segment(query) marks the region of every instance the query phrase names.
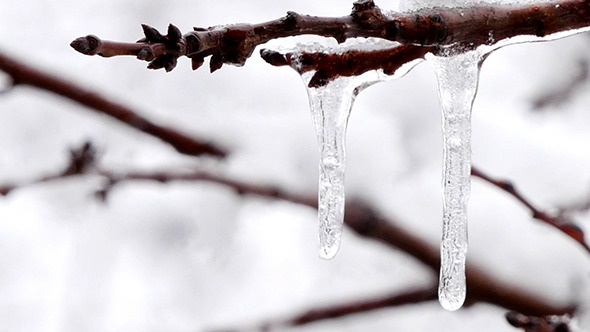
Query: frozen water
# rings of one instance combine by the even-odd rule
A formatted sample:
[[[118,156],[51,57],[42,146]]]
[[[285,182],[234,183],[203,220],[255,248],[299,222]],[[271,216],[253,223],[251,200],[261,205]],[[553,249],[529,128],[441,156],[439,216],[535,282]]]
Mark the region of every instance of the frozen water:
[[[427,59],[433,66],[437,76],[440,102],[442,111],[444,148],[443,177],[443,223],[441,249],[441,266],[439,286],[439,301],[446,310],[455,310],[460,308],[465,300],[466,292],[465,263],[468,242],[467,225],[467,203],[470,191],[471,151],[471,110],[477,89],[481,55],[477,50],[454,54],[452,49],[448,53],[435,56],[431,54],[427,55]]]
[[[427,8],[443,7],[450,8],[458,8],[460,7],[467,8],[475,6],[496,5],[508,5],[513,6],[544,3],[554,1],[552,0],[450,0],[444,1],[422,0],[402,0],[399,5],[398,10],[402,12],[407,12],[416,11]]]
[[[330,259],[334,257],[339,249],[342,227],[344,219],[345,191],[344,185],[346,153],[345,144],[348,119],[355,99],[359,92],[365,88],[383,79],[382,74],[373,71],[354,77],[339,77],[331,81],[326,85],[318,87],[309,87],[309,83],[316,71],[310,71],[301,74],[307,90],[314,125],[316,130],[320,153],[319,172],[318,217],[319,222],[320,256],[325,259]]]
[[[590,27],[584,27],[584,28],[568,30],[548,35],[543,37],[539,37],[534,35],[521,35],[496,41],[493,45],[483,45],[478,47],[477,50],[482,54],[488,54],[500,48],[511,45],[523,43],[534,42],[539,42],[550,41],[563,38],[582,33],[590,31]],[[490,31],[490,39],[493,43],[494,40],[493,35],[493,31]]]
[[[338,78],[325,86],[314,88],[308,88],[309,101],[314,124],[316,129],[320,152],[319,173],[319,187],[318,210],[320,246],[320,257],[327,259],[333,258],[338,251],[341,235],[344,213],[345,191],[344,187],[345,161],[346,156],[345,147],[345,138],[348,119],[357,92],[350,78]],[[314,73],[308,72],[303,75],[306,87]]]
[[[355,99],[358,93],[369,86],[378,82],[401,77],[420,61],[413,61],[401,67],[392,75],[385,75],[382,70],[371,70],[357,76],[343,76],[332,79],[326,84],[318,87],[309,87],[316,70],[304,71],[300,58],[303,52],[312,53],[342,54],[350,50],[363,51],[371,51],[388,49],[398,47],[400,43],[374,38],[352,38],[343,43],[339,44],[332,39],[327,39],[321,43],[297,44],[291,48],[280,46],[274,49],[281,53],[291,53],[291,67],[301,74],[307,90],[312,115],[318,139],[320,156],[319,173],[318,217],[319,221],[320,257],[330,259],[335,256],[339,248],[344,218],[345,194],[344,184],[346,155],[345,142],[346,130],[349,116]]]

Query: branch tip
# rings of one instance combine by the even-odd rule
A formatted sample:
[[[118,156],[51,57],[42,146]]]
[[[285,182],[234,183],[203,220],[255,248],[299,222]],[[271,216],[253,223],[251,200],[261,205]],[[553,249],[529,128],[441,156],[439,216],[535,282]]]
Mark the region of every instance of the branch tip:
[[[296,27],[297,23],[297,18],[299,15],[299,14],[293,11],[288,11],[286,17],[285,15],[284,21],[285,25],[291,29],[293,29]]]
[[[78,38],[71,42],[70,46],[80,53],[87,55],[96,55],[99,51],[102,43],[100,39],[96,36],[92,35],[86,35],[88,36]]]
[[[260,54],[263,60],[270,64],[274,66],[282,66],[289,65],[289,61],[287,59],[286,55],[284,55],[279,52],[267,49],[260,49]]]

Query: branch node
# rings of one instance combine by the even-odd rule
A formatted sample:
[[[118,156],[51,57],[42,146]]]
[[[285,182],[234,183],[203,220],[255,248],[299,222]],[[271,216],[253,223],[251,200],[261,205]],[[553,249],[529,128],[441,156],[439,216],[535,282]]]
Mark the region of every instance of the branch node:
[[[63,176],[83,174],[87,169],[93,166],[96,160],[96,150],[94,146],[91,141],[86,141],[81,147],[74,149],[70,149],[70,163],[66,169],[63,173]]]
[[[145,37],[145,38],[141,40],[150,43],[154,43],[161,42],[163,41],[163,37],[160,32],[156,29],[146,24],[141,24]]]
[[[7,185],[7,186],[0,187],[0,195],[2,196],[6,196],[15,188],[12,186]]]
[[[297,13],[293,11],[288,11],[287,14],[283,20],[284,24],[290,29],[295,29],[297,25],[298,17],[301,16]]]
[[[511,181],[505,180],[501,181],[499,181],[499,184],[502,189],[512,194],[516,192],[515,186],[514,185]]]
[[[172,24],[169,24],[166,37],[168,40],[170,44],[170,46],[177,46],[176,43],[177,43],[181,40],[182,36],[182,34],[179,28]]]
[[[353,7],[352,16],[356,15],[354,14],[356,13],[369,10],[374,10],[372,9],[378,8],[375,4],[373,0],[360,0],[353,3]]]
[[[382,21],[384,18],[380,8],[376,6],[373,0],[361,0],[353,3],[353,9],[351,15],[354,21],[361,24],[368,24],[372,23],[376,21]]]

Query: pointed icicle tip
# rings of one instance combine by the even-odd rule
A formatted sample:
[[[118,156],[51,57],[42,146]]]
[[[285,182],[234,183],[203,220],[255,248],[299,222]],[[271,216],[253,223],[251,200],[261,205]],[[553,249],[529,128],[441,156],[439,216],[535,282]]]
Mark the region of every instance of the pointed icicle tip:
[[[319,251],[319,254],[320,258],[327,260],[331,260],[335,257],[339,250],[339,244],[331,246],[322,246]]]
[[[442,307],[446,310],[451,311],[455,311],[459,309],[463,306],[465,299],[465,293],[463,293],[463,297],[459,298],[449,298],[447,295],[439,293],[439,302]]]

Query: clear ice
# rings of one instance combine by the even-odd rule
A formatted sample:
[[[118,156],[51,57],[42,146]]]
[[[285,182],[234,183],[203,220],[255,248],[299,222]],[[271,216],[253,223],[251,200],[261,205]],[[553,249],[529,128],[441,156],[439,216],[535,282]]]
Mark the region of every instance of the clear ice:
[[[474,50],[464,50],[456,46],[441,50],[437,55],[427,54],[426,59],[432,64],[437,77],[440,103],[442,111],[443,147],[443,221],[441,247],[441,264],[438,295],[441,306],[449,311],[457,310],[463,305],[466,295],[465,263],[468,244],[467,205],[470,192],[471,152],[471,109],[477,91],[480,67],[486,56],[493,51],[504,46],[527,42],[548,41],[587,31],[590,27],[546,36],[542,38],[534,36],[522,36],[501,40],[491,45],[483,45]],[[492,39],[493,33],[489,32]]]
[[[348,119],[356,95],[355,86],[351,85],[348,78],[339,78],[324,86],[316,88],[308,88],[308,94],[312,116],[316,131],[320,151],[319,172],[319,186],[318,209],[320,248],[320,257],[327,259],[333,258],[339,249],[344,213],[345,194],[344,183],[346,153],[345,148],[345,138]],[[308,81],[307,76],[310,80],[313,73],[307,73],[303,75],[307,87]]]
[[[436,55],[427,54],[426,58],[433,66],[437,76],[440,102],[443,116],[444,155],[443,176],[443,223],[441,247],[441,266],[439,286],[439,301],[446,310],[457,310],[462,306],[466,295],[465,261],[467,249],[467,203],[470,192],[471,146],[471,108],[477,91],[479,70],[485,56],[498,48],[517,43],[551,40],[590,30],[586,28],[539,38],[534,36],[523,36],[497,41],[492,45],[484,45],[474,50],[465,50],[455,47],[441,50]],[[335,256],[339,248],[344,218],[345,190],[344,185],[346,153],[345,144],[347,123],[355,98],[361,90],[375,83],[402,77],[421,60],[415,60],[403,66],[390,76],[384,74],[382,70],[373,70],[358,76],[335,78],[325,85],[318,87],[308,87],[315,71],[303,71],[301,63],[296,60],[290,64],[302,77],[307,90],[320,150],[318,210],[320,246],[320,257],[330,259]],[[297,44],[293,47],[286,47],[282,44],[271,48],[281,53],[291,53],[295,59],[303,53],[320,53],[341,54],[350,50],[374,51],[399,47],[399,43],[373,38],[351,38],[340,44],[330,39],[322,39],[320,43]],[[493,32],[490,32],[490,41],[494,41]]]
[[[371,85],[378,82],[401,77],[420,61],[414,61],[403,66],[390,76],[384,74],[382,70],[372,70],[357,76],[347,77],[337,77],[323,86],[317,87],[309,87],[309,83],[316,72],[312,71],[302,72],[296,60],[291,66],[301,74],[308,94],[310,107],[318,139],[320,156],[319,167],[319,183],[318,206],[319,232],[320,247],[319,256],[325,259],[330,259],[335,256],[339,248],[344,218],[345,196],[344,180],[346,155],[345,144],[348,119],[355,99],[359,92]],[[278,49],[280,53],[293,52],[305,52],[341,53],[351,50],[362,50],[369,51],[398,47],[398,43],[372,38],[352,38],[340,44],[328,40],[323,44],[308,44],[298,45],[295,50]]]
[[[468,242],[467,225],[467,204],[470,192],[471,152],[471,109],[477,91],[479,71],[482,58],[480,52],[474,51],[454,54],[452,48],[448,53],[435,56],[431,54],[427,55],[427,60],[433,65],[438,81],[439,96],[442,112],[442,123],[444,147],[443,152],[443,222],[441,248],[441,266],[439,284],[439,300],[444,309],[451,310],[456,310],[460,308],[465,300],[466,292],[465,262]]]
[[[345,189],[344,185],[345,173],[346,150],[345,145],[348,120],[354,101],[359,92],[370,85],[379,81],[378,75],[371,75],[371,73],[355,77],[339,77],[333,80],[326,85],[315,88],[309,87],[309,83],[315,72],[302,73],[302,77],[308,92],[310,108],[317,136],[320,156],[319,169],[318,212],[320,249],[319,254],[321,258],[331,259],[335,256],[339,248],[344,218],[345,196]]]

